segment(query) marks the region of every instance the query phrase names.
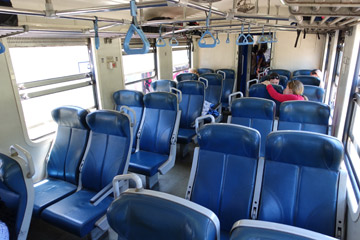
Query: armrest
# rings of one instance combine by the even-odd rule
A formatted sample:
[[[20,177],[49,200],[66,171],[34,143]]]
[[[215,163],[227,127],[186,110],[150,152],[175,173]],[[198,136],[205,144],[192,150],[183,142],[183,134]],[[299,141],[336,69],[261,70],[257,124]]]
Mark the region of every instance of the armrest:
[[[90,199],[90,203],[96,206],[97,205],[110,194],[113,192],[112,185],[112,183],[110,183],[102,189],[94,196]]]
[[[211,121],[211,123],[215,123],[215,119],[214,116],[210,115],[203,115],[205,116],[201,116],[195,119],[195,130],[197,135],[199,127],[200,121],[202,124],[204,119],[208,119],[208,117]]]
[[[25,163],[26,169],[27,167],[27,172],[26,174],[27,178],[31,178],[35,173],[34,163],[33,163],[31,154],[26,150],[20,146],[16,144],[15,145],[11,145],[9,150],[12,157],[15,157],[20,156],[21,158]]]

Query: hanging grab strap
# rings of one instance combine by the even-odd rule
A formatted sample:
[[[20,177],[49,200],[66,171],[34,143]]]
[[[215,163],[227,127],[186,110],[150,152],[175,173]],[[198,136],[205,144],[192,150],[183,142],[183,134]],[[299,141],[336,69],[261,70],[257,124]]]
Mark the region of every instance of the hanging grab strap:
[[[169,45],[172,46],[178,46],[179,45],[178,41],[175,37],[174,28],[175,30],[175,27],[173,23],[172,37],[169,42]]]
[[[159,36],[157,40],[155,45],[158,47],[164,47],[166,46],[166,42],[165,41],[162,37],[161,35],[161,31],[162,25],[160,25],[159,30]]]
[[[236,43],[236,45],[248,45],[248,41],[246,36],[245,36],[243,32],[244,28],[244,25],[242,25],[241,29],[241,33],[238,37]]]
[[[137,16],[136,10],[137,10],[135,2],[135,0],[131,0],[130,2],[130,6],[132,19],[132,23],[129,28],[124,41],[124,51],[128,54],[144,54],[148,52],[149,50],[150,45],[144,33],[140,28],[138,25],[136,16]],[[134,33],[138,34],[143,44],[143,48],[130,48],[130,42],[132,37]]]
[[[250,25],[249,23],[248,29],[248,33],[246,37],[247,40],[249,45],[253,45],[254,44],[254,40],[250,33]]]
[[[211,8],[210,8],[206,21],[206,27],[207,29],[203,34],[198,42],[198,46],[201,48],[214,48],[217,44],[217,42],[215,38],[209,30],[208,31],[209,25],[211,14]],[[211,39],[212,37],[213,43],[207,44],[204,38],[208,35],[209,35]]]
[[[230,43],[229,34],[230,33],[227,33],[227,37],[226,42],[227,44]]]
[[[0,41],[0,54],[4,53],[5,51],[5,47]]]
[[[263,25],[262,31],[262,35],[260,37],[258,41],[258,43],[267,43],[268,42],[267,39],[264,34],[264,27]]]
[[[216,32],[216,44],[220,44],[220,41],[218,37],[218,32]]]
[[[95,46],[97,50],[98,50],[100,46],[100,42],[98,32],[98,19],[96,16],[94,22],[93,20],[94,24],[95,40]]]

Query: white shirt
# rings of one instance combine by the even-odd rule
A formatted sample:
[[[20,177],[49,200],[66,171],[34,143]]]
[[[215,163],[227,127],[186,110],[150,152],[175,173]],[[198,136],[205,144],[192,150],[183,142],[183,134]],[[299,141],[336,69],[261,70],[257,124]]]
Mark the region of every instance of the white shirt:
[[[9,240],[9,234],[8,229],[6,225],[6,224],[1,221],[0,222],[0,240]]]

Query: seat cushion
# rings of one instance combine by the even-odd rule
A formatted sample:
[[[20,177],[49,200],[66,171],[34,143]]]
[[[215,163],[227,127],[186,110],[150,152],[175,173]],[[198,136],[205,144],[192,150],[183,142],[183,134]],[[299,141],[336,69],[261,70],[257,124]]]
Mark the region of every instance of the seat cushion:
[[[64,198],[68,196],[76,191],[77,186],[74,185],[68,182],[57,179],[46,179],[34,185],[35,196],[33,213],[35,216],[39,216],[41,211],[47,207]]]
[[[180,128],[178,132],[178,137],[177,139],[179,143],[183,143],[186,144],[191,142],[193,137],[196,135],[195,129],[190,129]]]
[[[81,190],[56,203],[45,209],[44,209],[40,216],[45,220],[59,227],[60,228],[75,234],[82,237],[89,233],[94,227],[95,222],[106,213],[108,207],[114,198],[108,196],[96,206],[90,203],[90,199],[97,193],[90,191],[85,190]]]
[[[129,167],[129,171],[141,174],[148,176],[152,176],[154,175],[158,172],[158,168],[168,159],[168,155],[164,155],[151,152],[143,151],[139,151],[131,155],[131,157]]]

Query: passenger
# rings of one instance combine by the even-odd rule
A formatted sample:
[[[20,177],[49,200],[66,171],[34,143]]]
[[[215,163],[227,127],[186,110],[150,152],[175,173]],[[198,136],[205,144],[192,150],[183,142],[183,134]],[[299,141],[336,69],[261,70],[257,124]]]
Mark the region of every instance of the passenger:
[[[322,79],[322,73],[319,69],[315,69],[311,71],[310,74],[312,76],[319,78],[321,81]]]
[[[300,81],[296,80],[292,80],[287,83],[287,87],[284,89],[283,94],[277,92],[273,87],[270,82],[271,81],[265,81],[261,83],[267,86],[266,87],[266,88],[270,96],[274,99],[280,102],[282,102],[292,100],[307,100],[307,97],[302,95],[304,90],[304,86],[303,85]]]
[[[199,76],[199,75],[196,69],[195,68],[191,68],[190,70],[189,68],[189,73],[193,73]]]
[[[265,49],[262,48],[258,51],[256,61],[257,59],[257,67],[256,74],[260,74],[258,73],[262,71],[261,70],[266,64],[265,57],[264,55]]]
[[[273,72],[273,73],[270,74],[269,80],[271,84],[275,85],[279,85],[280,79],[280,77],[278,73]]]

